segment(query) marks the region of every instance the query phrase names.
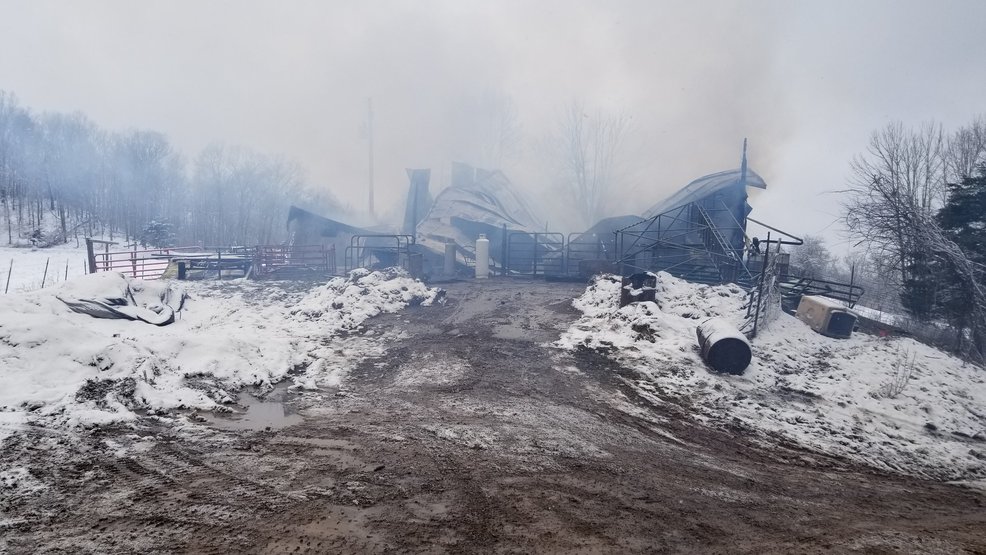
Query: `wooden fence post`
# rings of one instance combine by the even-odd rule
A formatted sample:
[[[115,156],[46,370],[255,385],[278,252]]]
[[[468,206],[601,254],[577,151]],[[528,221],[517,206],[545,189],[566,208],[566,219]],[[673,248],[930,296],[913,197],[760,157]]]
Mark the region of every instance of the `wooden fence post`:
[[[47,273],[50,261],[50,257],[46,259],[46,263],[43,275],[43,279],[42,281],[41,288],[43,289],[45,284]]]
[[[88,273],[96,273],[96,260],[94,252],[93,241],[91,237],[85,238],[86,243],[87,255],[88,269]]]

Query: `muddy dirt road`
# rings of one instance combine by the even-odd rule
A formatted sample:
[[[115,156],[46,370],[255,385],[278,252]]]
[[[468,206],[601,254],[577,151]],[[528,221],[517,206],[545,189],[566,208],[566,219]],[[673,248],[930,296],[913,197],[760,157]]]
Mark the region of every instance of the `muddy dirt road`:
[[[0,550],[12,553],[251,552],[369,553],[382,552],[477,553],[501,552],[610,553],[642,552],[743,553],[833,552],[986,553],[986,495],[973,490],[876,473],[849,463],[790,447],[766,446],[727,424],[715,429],[693,422],[682,404],[649,405],[625,384],[633,376],[592,352],[570,355],[547,346],[578,316],[569,304],[581,285],[493,281],[483,286],[468,282],[450,284],[445,306],[419,307],[370,320],[366,336],[383,340],[387,353],[361,362],[339,389],[292,394],[278,387],[269,397],[280,405],[243,398],[253,419],[218,419],[190,413],[175,420],[148,417],[136,428],[106,428],[72,436],[39,429],[9,442],[0,459],[31,469],[19,484],[0,489]]]

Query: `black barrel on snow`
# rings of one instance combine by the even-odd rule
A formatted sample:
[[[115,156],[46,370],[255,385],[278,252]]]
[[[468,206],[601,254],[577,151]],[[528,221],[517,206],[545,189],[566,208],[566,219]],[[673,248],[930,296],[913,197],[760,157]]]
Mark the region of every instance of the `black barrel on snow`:
[[[697,336],[702,359],[712,368],[719,372],[737,375],[742,374],[751,362],[752,356],[750,345],[745,336],[732,325],[724,320],[714,318],[705,321],[696,328]]]

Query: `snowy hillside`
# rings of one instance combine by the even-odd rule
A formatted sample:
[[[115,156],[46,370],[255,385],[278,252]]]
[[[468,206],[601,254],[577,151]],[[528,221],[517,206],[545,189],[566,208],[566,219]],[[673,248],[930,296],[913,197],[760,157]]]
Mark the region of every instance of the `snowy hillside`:
[[[240,280],[236,282],[142,282],[112,272],[77,277],[52,288],[0,296],[0,408],[0,439],[25,423],[52,425],[90,425],[136,419],[135,410],[166,411],[176,408],[214,409],[231,400],[230,394],[244,385],[270,386],[290,375],[299,388],[338,384],[342,372],[374,345],[331,339],[379,313],[396,311],[412,303],[431,304],[439,293],[399,271],[373,272],[361,270],[304,292]],[[111,305],[126,301],[134,306],[126,309],[160,311],[165,303],[178,312],[175,323],[159,327],[135,320],[101,319],[71,311],[62,300],[96,300]]]
[[[792,441],[806,447],[848,457],[880,468],[940,479],[986,478],[986,371],[907,338],[885,339],[858,333],[848,340],[824,338],[790,315],[781,313],[753,340],[753,361],[742,377],[712,373],[699,357],[694,327],[708,316],[722,316],[738,324],[742,316],[743,294],[737,287],[696,285],[659,273],[657,302],[618,307],[619,283],[613,276],[598,278],[574,304],[584,315],[559,339],[558,346],[569,349],[588,348],[604,351],[640,374],[633,387],[654,402],[671,402],[693,406],[697,415],[711,425],[737,422],[763,435]]]

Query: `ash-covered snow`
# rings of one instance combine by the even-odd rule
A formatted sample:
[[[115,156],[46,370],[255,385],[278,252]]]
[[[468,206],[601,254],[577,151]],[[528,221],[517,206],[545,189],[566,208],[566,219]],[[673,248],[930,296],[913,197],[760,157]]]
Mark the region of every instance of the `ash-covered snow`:
[[[45,485],[31,475],[27,468],[20,466],[16,466],[0,471],[0,491],[7,490],[17,490],[21,493],[28,492],[36,492],[46,489]]]
[[[739,325],[743,318],[744,291],[732,286],[695,285],[659,272],[657,303],[645,302],[618,308],[619,280],[611,276],[598,277],[573,304],[584,314],[556,343],[566,349],[589,348],[603,351],[641,375],[633,385],[642,395],[656,402],[673,402],[692,406],[697,418],[711,424],[740,422],[763,438],[780,438],[813,449],[848,457],[882,469],[941,479],[974,479],[986,476],[986,371],[908,338],[887,339],[858,333],[847,339],[832,339],[816,333],[794,317],[781,313],[752,341],[753,360],[743,376],[717,375],[699,358],[694,327],[707,317],[718,316]]]
[[[59,286],[0,297],[0,439],[27,424],[86,426],[137,419],[136,411],[162,412],[178,408],[212,409],[231,401],[236,390],[249,384],[267,388],[290,375],[301,389],[338,385],[350,365],[379,346],[359,336],[345,341],[339,333],[355,331],[366,319],[383,312],[393,312],[413,303],[427,304],[435,301],[440,291],[428,288],[399,270],[377,272],[359,270],[308,291],[296,291],[250,282],[181,282],[188,297],[174,324],[161,327],[125,320],[99,319],[72,312],[59,298],[126,298],[129,294],[137,305],[149,306],[166,298],[170,283],[134,281],[116,273],[100,273],[69,280]]]

